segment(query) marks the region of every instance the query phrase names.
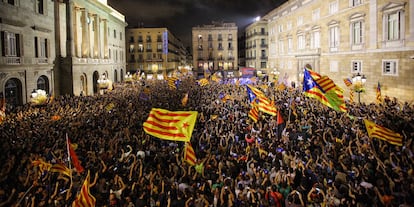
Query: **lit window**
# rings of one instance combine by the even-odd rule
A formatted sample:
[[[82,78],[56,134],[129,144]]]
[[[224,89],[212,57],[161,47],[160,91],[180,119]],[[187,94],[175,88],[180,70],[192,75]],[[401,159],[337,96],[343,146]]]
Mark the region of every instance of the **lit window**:
[[[330,2],[329,5],[329,14],[333,14],[338,12],[338,1],[332,1],[334,2]]]

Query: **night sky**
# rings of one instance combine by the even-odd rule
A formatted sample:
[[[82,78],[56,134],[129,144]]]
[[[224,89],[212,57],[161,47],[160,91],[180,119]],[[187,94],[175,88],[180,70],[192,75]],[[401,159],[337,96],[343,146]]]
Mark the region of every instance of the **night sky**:
[[[208,24],[214,21],[235,22],[240,30],[254,21],[254,17],[263,16],[287,0],[108,0],[108,4],[120,12],[124,15],[128,24],[128,28],[132,28],[141,26],[146,27],[166,27],[187,46],[191,46],[191,28],[200,25]]]

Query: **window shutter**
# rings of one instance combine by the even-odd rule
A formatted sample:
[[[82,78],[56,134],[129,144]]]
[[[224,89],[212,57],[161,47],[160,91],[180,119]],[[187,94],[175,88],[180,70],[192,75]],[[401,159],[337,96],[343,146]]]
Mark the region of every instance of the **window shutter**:
[[[2,56],[6,56],[6,47],[5,32],[3,31],[1,31],[1,38],[0,36],[1,40],[0,39],[1,43],[1,46]]]
[[[38,37],[35,37],[34,40],[34,48],[35,52],[34,50],[35,54],[35,57],[38,58],[39,57],[38,42]]]
[[[17,57],[21,57],[23,54],[23,49],[21,47],[21,42],[20,42],[22,38],[22,35],[20,34],[15,34],[16,40],[16,55]]]

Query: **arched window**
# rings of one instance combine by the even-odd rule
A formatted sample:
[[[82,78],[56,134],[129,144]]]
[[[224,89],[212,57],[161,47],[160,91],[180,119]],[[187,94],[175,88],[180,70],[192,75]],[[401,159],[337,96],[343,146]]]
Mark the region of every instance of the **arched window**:
[[[39,77],[37,81],[37,89],[41,89],[45,91],[46,93],[50,93],[49,81],[47,76],[42,75],[42,76]]]
[[[7,105],[12,106],[18,106],[23,104],[22,97],[22,85],[20,80],[16,78],[12,78],[8,80],[5,85],[5,96]]]

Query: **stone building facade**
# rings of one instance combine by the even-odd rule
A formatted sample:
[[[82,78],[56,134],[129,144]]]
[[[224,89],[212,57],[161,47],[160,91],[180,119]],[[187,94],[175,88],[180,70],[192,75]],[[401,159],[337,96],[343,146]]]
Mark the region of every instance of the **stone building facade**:
[[[127,68],[128,72],[134,73],[138,71],[145,74],[150,74],[154,77],[161,78],[175,70],[187,66],[187,57],[188,53],[180,40],[166,28],[130,28],[126,31],[127,59]]]
[[[245,32],[245,38],[246,36],[245,45],[245,52],[246,66],[249,67],[255,68],[259,74],[269,74],[267,62],[268,58],[268,25],[266,19],[260,19],[251,24],[246,27]]]
[[[0,30],[1,34],[0,38],[0,96],[5,97],[8,107],[25,104],[30,98],[31,92],[35,89],[42,89],[49,93],[54,87],[54,78],[53,73],[56,54],[54,48],[55,42],[54,37],[54,2],[45,0],[34,1],[26,0],[0,0]]]
[[[238,69],[238,50],[237,37],[238,29],[235,23],[212,22],[214,23],[207,25],[192,27],[192,40],[193,62],[194,71],[198,77],[204,76],[207,73],[220,72],[223,76],[230,77],[235,76]]]
[[[59,94],[88,95],[92,95],[100,92],[102,90],[98,86],[98,81],[106,79],[115,82],[122,81],[124,77],[126,69],[125,46],[125,27],[127,26],[124,16],[106,4],[106,0],[93,0],[89,1],[77,0],[66,0],[63,2],[56,2],[55,9],[56,46],[57,60],[55,66],[55,71]]]
[[[0,0],[0,30],[1,34],[0,47],[0,95],[6,98],[7,106],[15,106],[24,104],[30,101],[32,90],[41,89],[49,94],[92,95],[98,93],[97,81],[104,75],[108,79],[114,82],[121,81],[125,71],[125,30],[126,24],[124,16],[109,6],[105,0],[64,0],[56,1],[38,0],[34,1],[28,0]]]
[[[289,84],[293,82],[297,85],[301,84],[303,68],[308,65],[321,74],[329,76],[338,85],[347,91],[343,79],[359,74],[365,76],[367,80],[364,86],[365,92],[360,94],[362,102],[375,102],[377,84],[381,83],[382,96],[396,97],[403,101],[409,101],[414,99],[414,39],[414,2],[409,0],[390,1],[386,0],[290,0],[267,14],[264,18],[269,19],[269,67],[280,71],[280,80]],[[350,94],[345,92],[346,97]]]

